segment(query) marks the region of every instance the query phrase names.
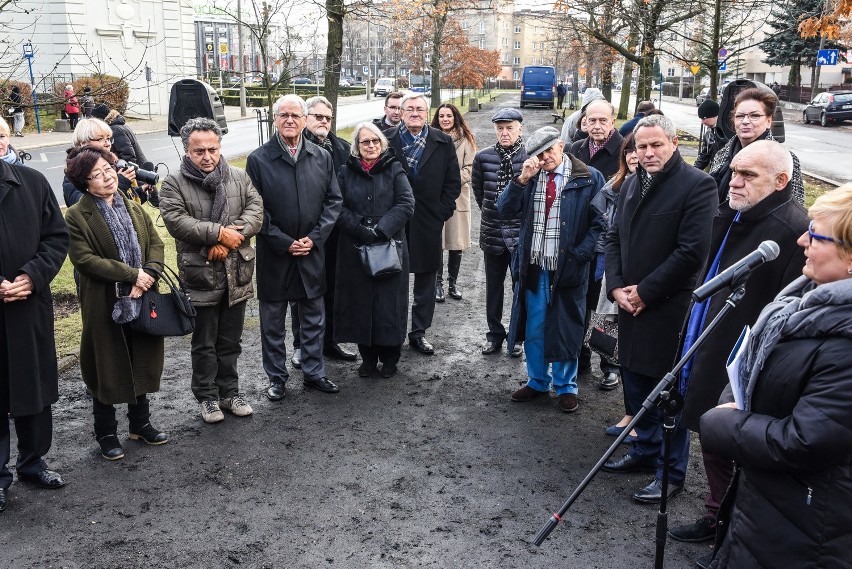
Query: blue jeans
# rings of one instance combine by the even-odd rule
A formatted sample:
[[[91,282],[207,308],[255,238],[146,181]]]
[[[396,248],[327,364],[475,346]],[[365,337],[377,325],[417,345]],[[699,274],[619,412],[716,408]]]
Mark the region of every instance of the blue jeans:
[[[548,307],[549,289],[549,280],[547,271],[541,271],[537,285],[532,289],[524,290],[524,300],[526,304],[525,350],[528,379],[527,385],[535,390],[545,392],[549,391],[552,384],[554,390],[557,395],[568,394],[577,394],[578,388],[576,381],[578,366],[578,360],[574,358],[549,363],[544,360],[544,344],[545,320]]]

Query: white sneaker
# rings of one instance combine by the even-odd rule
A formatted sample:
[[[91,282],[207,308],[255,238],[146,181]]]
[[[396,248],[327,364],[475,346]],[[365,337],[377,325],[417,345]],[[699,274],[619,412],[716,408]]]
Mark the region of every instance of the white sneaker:
[[[208,400],[200,402],[202,418],[207,423],[217,423],[224,420],[224,415],[219,406],[219,402],[212,400]]]
[[[219,405],[222,408],[230,411],[233,415],[243,417],[252,415],[253,411],[252,407],[247,402],[242,395],[238,394],[232,397],[220,400]]]

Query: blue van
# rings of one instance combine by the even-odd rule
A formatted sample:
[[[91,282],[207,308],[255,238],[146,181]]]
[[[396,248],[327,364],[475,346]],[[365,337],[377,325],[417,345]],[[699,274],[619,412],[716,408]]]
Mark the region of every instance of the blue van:
[[[554,100],[556,93],[556,79],[555,68],[551,66],[526,66],[523,70],[521,87],[520,106],[522,108],[529,104],[545,105],[552,110],[554,107]]]

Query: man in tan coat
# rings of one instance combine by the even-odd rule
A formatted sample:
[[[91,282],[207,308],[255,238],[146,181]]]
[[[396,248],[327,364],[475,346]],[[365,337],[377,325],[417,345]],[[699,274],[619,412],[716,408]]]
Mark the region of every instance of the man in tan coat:
[[[252,415],[252,409],[238,390],[237,360],[240,353],[246,302],[253,294],[254,251],[249,240],[260,230],[263,220],[263,201],[245,172],[229,166],[220,155],[222,131],[213,120],[195,117],[185,124],[180,133],[186,153],[179,172],[165,179],[161,192],[160,210],[169,233],[176,239],[179,272],[186,284],[193,304],[197,308],[196,325],[192,338],[192,390],[200,404],[204,422],[214,423],[224,420],[223,407],[238,417]]]

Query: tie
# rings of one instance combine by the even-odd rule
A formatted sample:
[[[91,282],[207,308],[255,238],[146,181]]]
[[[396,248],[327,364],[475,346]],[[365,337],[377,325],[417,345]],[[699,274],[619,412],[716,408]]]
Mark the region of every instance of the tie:
[[[547,174],[546,193],[546,201],[545,220],[549,215],[550,209],[556,197],[556,188],[555,179],[556,175],[554,171]]]

